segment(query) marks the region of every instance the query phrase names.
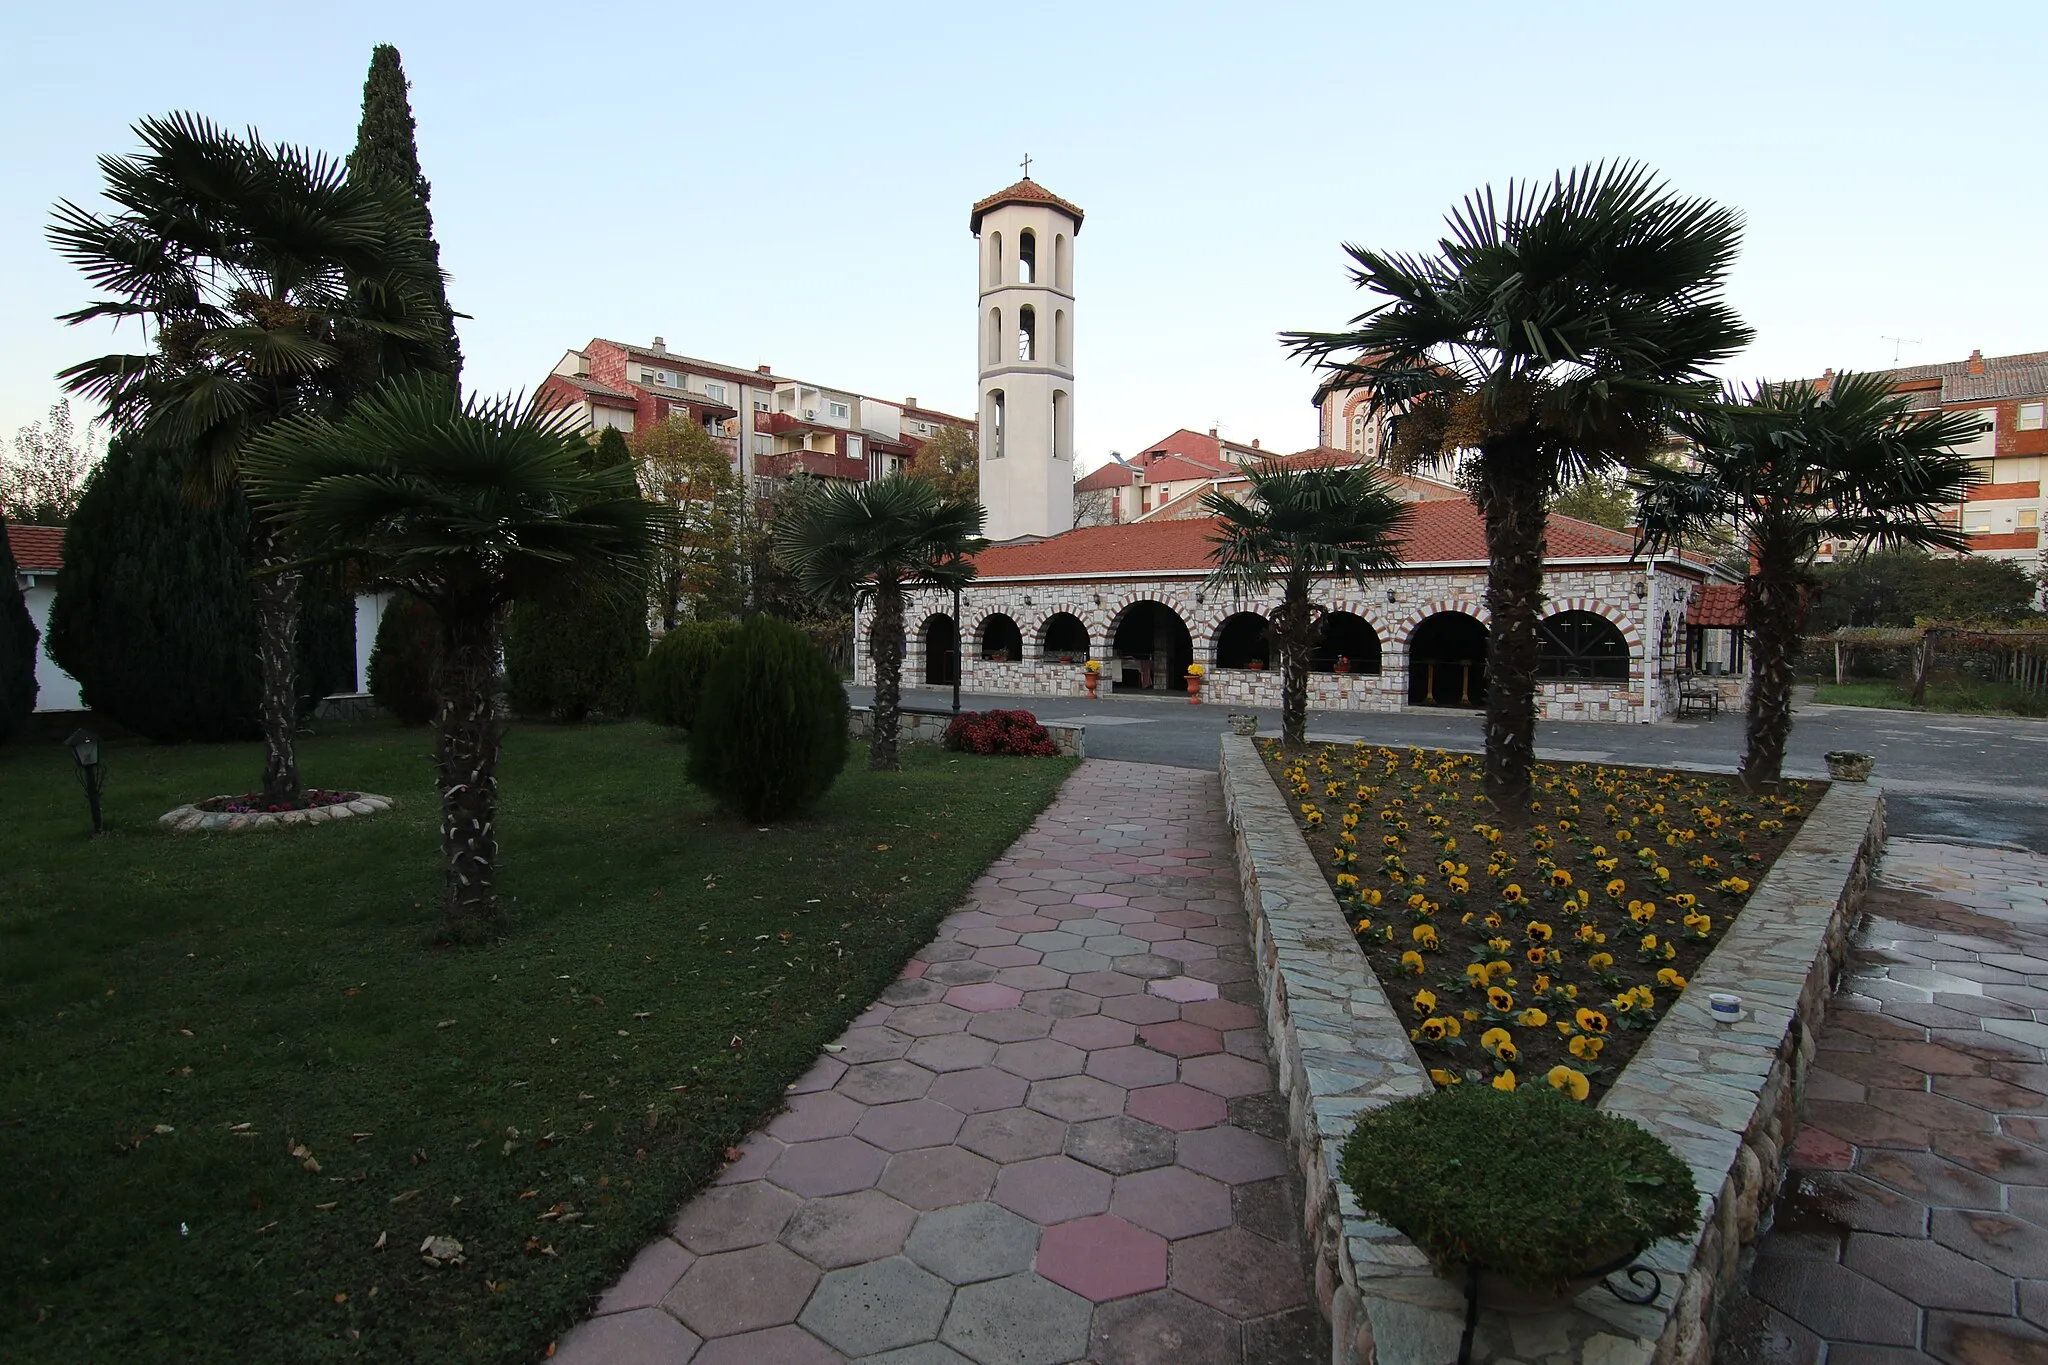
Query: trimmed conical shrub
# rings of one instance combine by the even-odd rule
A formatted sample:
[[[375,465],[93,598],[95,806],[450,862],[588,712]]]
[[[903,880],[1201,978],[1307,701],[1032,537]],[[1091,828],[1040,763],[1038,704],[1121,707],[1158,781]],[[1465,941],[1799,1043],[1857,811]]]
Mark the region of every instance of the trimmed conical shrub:
[[[368,666],[367,688],[374,700],[408,726],[420,726],[434,719],[437,709],[434,680],[441,649],[439,619],[430,607],[402,592],[389,600],[381,617]]]
[[[258,735],[258,624],[245,550],[250,514],[238,489],[209,504],[187,495],[179,455],[116,440],[92,475],[66,531],[64,562],[49,625],[51,657],[79,682],[86,705],[138,734],[162,742],[244,739]],[[347,681],[348,597],[331,581],[311,578],[301,584],[299,692],[303,711]]]
[[[725,808],[758,823],[800,815],[812,807],[830,787],[846,761],[848,709],[838,672],[800,629],[762,614],[742,624],[706,681],[690,743],[688,776]]]
[[[639,711],[660,724],[688,730],[695,726],[703,689],[738,629],[729,621],[687,621],[679,624],[657,641],[640,669]]]
[[[8,543],[5,517],[0,515],[0,742],[4,742],[20,731],[32,714],[37,696],[36,656],[39,634],[21,594],[15,590],[17,566]]]

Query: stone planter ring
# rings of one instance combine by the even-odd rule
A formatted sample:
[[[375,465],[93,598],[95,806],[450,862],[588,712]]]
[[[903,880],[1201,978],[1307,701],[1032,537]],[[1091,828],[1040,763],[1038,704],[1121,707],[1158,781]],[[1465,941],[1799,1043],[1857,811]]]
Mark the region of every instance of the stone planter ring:
[[[1874,755],[1851,751],[1831,751],[1823,756],[1831,778],[1838,781],[1855,782],[1867,781],[1873,771],[1876,760]]]
[[[391,809],[394,804],[393,798],[364,792],[334,793],[340,799],[300,809],[277,812],[210,810],[204,808],[205,803],[192,803],[181,806],[159,817],[159,824],[172,833],[213,832],[251,832],[294,826],[328,823],[376,814]],[[218,801],[232,798],[210,798]]]

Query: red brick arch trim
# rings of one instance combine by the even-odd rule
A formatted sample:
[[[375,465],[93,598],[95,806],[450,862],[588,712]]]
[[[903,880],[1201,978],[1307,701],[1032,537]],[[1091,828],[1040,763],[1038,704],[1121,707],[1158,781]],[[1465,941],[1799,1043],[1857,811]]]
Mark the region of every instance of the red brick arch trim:
[[[1551,600],[1543,619],[1568,611],[1578,611],[1602,617],[1617,627],[1628,645],[1631,659],[1643,658],[1644,643],[1638,624],[1633,617],[1599,598],[1574,596]]]

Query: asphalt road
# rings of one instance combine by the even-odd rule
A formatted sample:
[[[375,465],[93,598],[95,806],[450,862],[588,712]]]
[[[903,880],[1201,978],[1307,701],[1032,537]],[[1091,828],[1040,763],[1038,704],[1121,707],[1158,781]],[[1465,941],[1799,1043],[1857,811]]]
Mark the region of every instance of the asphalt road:
[[[1824,753],[1851,749],[1878,756],[1876,777],[1886,790],[1891,831],[1894,835],[2018,847],[2048,855],[2048,721],[1941,715],[1806,703],[1797,708],[1786,764],[1789,776],[1825,777]],[[962,709],[1025,708],[1046,720],[1085,723],[1090,757],[1213,769],[1230,707],[1187,704],[1184,698],[1119,695],[1096,700],[962,695]],[[1726,713],[1718,718],[1644,725],[1580,722],[1540,722],[1538,755],[1559,760],[1656,764],[1732,772],[1741,752],[1743,716]],[[1481,725],[1475,712],[1413,709],[1397,713],[1311,711],[1310,738],[1478,750]],[[905,704],[942,710],[951,706],[950,692],[906,688]],[[1261,733],[1278,733],[1279,712],[1260,709]],[[848,692],[857,705],[868,701],[869,688],[851,688]]]

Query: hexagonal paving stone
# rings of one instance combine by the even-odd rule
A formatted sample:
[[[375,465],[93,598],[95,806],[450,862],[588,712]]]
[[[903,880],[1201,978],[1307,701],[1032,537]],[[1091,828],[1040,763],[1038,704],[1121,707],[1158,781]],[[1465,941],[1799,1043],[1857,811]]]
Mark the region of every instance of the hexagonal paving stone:
[[[1075,1074],[1082,1071],[1087,1055],[1077,1048],[1045,1038],[1007,1044],[999,1048],[993,1064],[998,1068],[1030,1080],[1043,1080]]]
[[[961,1031],[974,1016],[968,1012],[943,1003],[934,1003],[898,1009],[891,1015],[889,1027],[912,1038]]]
[[[765,1129],[769,1134],[785,1142],[798,1142],[843,1135],[850,1132],[861,1116],[862,1106],[857,1100],[836,1091],[823,1091],[794,1096],[788,1102],[786,1110],[772,1119]]]
[[[1223,1036],[1215,1030],[1187,1021],[1183,1019],[1144,1026],[1139,1035],[1147,1047],[1183,1059],[1221,1051],[1223,1047]]]
[[[999,969],[971,958],[963,961],[935,965],[926,972],[924,980],[946,988],[990,982]]]
[[[951,1285],[900,1256],[826,1273],[799,1319],[799,1324],[847,1356],[865,1356],[937,1338],[953,1293]]]
[[[1080,1017],[1060,1019],[1054,1026],[1050,1036],[1055,1040],[1090,1051],[1106,1048],[1129,1046],[1137,1040],[1136,1027],[1126,1022],[1091,1013]]]
[[[1274,1089],[1273,1077],[1264,1065],[1225,1054],[1212,1054],[1190,1058],[1181,1065],[1181,1078],[1185,1083],[1228,1098]]]
[[[655,1362],[688,1361],[702,1340],[662,1309],[650,1307],[598,1317],[577,1326],[561,1338],[552,1358],[564,1365],[613,1365],[617,1362]]]
[[[1057,988],[1030,992],[1022,996],[1021,1007],[1031,1012],[1051,1016],[1056,1020],[1096,1014],[1102,1004],[1098,997],[1070,988]]]
[[[1079,974],[1071,978],[1068,983],[1069,987],[1104,1000],[1142,993],[1143,982],[1121,972],[1104,970]]]
[[[1098,1303],[1164,1288],[1167,1282],[1168,1250],[1165,1239],[1109,1213],[1073,1220],[1047,1229],[1041,1238],[1036,1268],[1039,1275]]]
[[[918,1039],[910,1048],[905,1059],[936,1073],[944,1073],[986,1066],[994,1055],[996,1044],[990,1040],[963,1033],[935,1035]]]
[[[1171,1240],[1217,1231],[1232,1225],[1234,1214],[1229,1186],[1179,1166],[1164,1166],[1117,1178],[1109,1211],[1127,1220]]]
[[[1133,1117],[1179,1132],[1210,1128],[1225,1121],[1227,1117],[1227,1104],[1221,1096],[1183,1084],[1175,1083],[1131,1091],[1125,1111]]]
[[[1116,1019],[1141,1025],[1161,1022],[1179,1017],[1180,1007],[1176,1002],[1140,993],[1103,1000],[1102,1013]]]
[[[957,929],[952,936],[956,941],[967,944],[978,949],[1014,945],[1020,940],[1018,934],[995,925],[980,925]]]
[[[1182,1004],[1217,998],[1219,993],[1215,983],[1184,976],[1158,978],[1148,982],[1146,988],[1148,993]]]
[[[669,1234],[686,1249],[699,1256],[773,1242],[802,1200],[767,1181],[756,1181],[728,1186],[715,1186],[702,1192],[681,1211]]]
[[[928,1097],[872,1107],[853,1131],[855,1136],[890,1153],[951,1143],[965,1118],[961,1112]]]
[[[913,1040],[909,1035],[884,1026],[860,1026],[849,1028],[837,1041],[843,1050],[837,1054],[839,1060],[849,1065],[902,1057]]]
[[[1102,954],[1113,960],[1133,956],[1147,951],[1150,945],[1145,942],[1120,933],[1094,935],[1088,938],[1085,944],[1086,950]]]
[[[755,1332],[719,1338],[706,1344],[703,1350],[690,1361],[690,1365],[838,1365],[845,1358],[799,1326],[784,1325]]]
[[[1752,1294],[1823,1337],[1884,1345],[1912,1346],[1918,1338],[1919,1311],[1908,1301],[1851,1270],[1828,1261],[1759,1254],[1753,1266],[1750,1288]]]
[[[1040,1226],[996,1204],[983,1202],[957,1206],[922,1215],[903,1249],[908,1258],[956,1286],[1029,1271],[1040,1241]]]
[[[833,1056],[821,1056],[799,1079],[787,1086],[787,1093],[794,1095],[817,1092],[831,1089],[848,1068],[846,1063]]]
[[[998,1168],[997,1163],[962,1147],[953,1145],[912,1150],[892,1156],[876,1187],[913,1208],[927,1210],[983,1199],[993,1184]]]
[[[882,1258],[899,1251],[917,1217],[915,1211],[878,1190],[868,1190],[806,1202],[785,1225],[780,1236],[781,1243],[826,1271]]]
[[[974,960],[998,970],[1038,964],[1043,956],[1040,952],[1017,945],[978,949]]]
[[[1044,1157],[1002,1167],[991,1195],[992,1200],[1044,1226],[1108,1210],[1113,1181],[1108,1174],[1062,1155]]]
[[[1023,935],[1018,941],[1019,945],[1045,953],[1082,949],[1084,941],[1082,936],[1068,932],[1063,929],[1047,931]]]
[[[1234,1227],[1176,1242],[1173,1255],[1173,1288],[1232,1317],[1243,1319],[1279,1312],[1308,1302],[1307,1287],[1299,1258],[1242,1229]]]
[[[1028,1082],[1013,1073],[990,1067],[979,1067],[971,1070],[957,1071],[941,1077],[930,1093],[930,1098],[967,1115],[1021,1106],[1028,1090]]]
[[[1114,959],[1105,954],[1084,948],[1078,948],[1046,953],[1042,961],[1043,966],[1056,970],[1071,973],[1088,973],[1106,970]]]
[[[1074,1124],[1123,1112],[1127,1093],[1125,1089],[1094,1077],[1084,1076],[1066,1076],[1051,1080],[1035,1082],[1027,1094],[1026,1107]]]
[[[887,1162],[887,1153],[865,1142],[849,1136],[791,1145],[768,1172],[768,1180],[790,1192],[811,1198],[848,1193],[874,1185]]]
[[[603,1315],[657,1306],[696,1257],[669,1238],[663,1237],[645,1246],[635,1256],[621,1276],[602,1296],[594,1312]]]
[[[1849,1236],[1842,1264],[1927,1308],[2003,1314],[2010,1312],[2013,1300],[2013,1280],[1928,1239],[1856,1233]]]
[[[1287,1170],[1285,1148],[1281,1144],[1234,1127],[1218,1126],[1183,1135],[1178,1144],[1178,1160],[1180,1165],[1230,1184],[1238,1184],[1277,1177]]]
[[[1262,1023],[1258,1012],[1252,1008],[1229,1001],[1219,999],[1192,1003],[1183,1007],[1181,1017],[1189,1022],[1220,1031],[1259,1027]]]
[[[1067,1124],[1029,1108],[1015,1108],[977,1114],[969,1117],[956,1141],[958,1145],[1000,1163],[1013,1163],[1058,1153],[1063,1144]]]
[[[896,1350],[862,1358],[858,1365],[973,1365],[968,1358],[937,1342],[916,1344]]]
[[[1122,895],[1107,893],[1088,893],[1074,897],[1074,903],[1093,908],[1101,908],[1122,907],[1128,905],[1128,898]]]
[[[1174,1058],[1146,1047],[1130,1046],[1094,1051],[1088,1054],[1085,1067],[1086,1073],[1130,1089],[1164,1084],[1175,1080],[1179,1065]]]
[[[1097,1309],[1092,1324],[1089,1359],[1100,1365],[1238,1365],[1247,1358],[1240,1351],[1239,1324],[1171,1289],[1105,1304]],[[1252,1357],[1253,1365],[1261,1365],[1268,1357]]]
[[[970,1034],[1003,1044],[1042,1038],[1049,1033],[1053,1022],[1052,1017],[1018,1008],[974,1014],[967,1030]]]
[[[982,1365],[1055,1365],[1080,1358],[1087,1350],[1092,1307],[1088,1300],[1030,1273],[970,1285],[957,1292],[939,1340]]]
[[[923,979],[919,978],[900,978],[883,989],[879,999],[890,1006],[906,1006],[929,1003],[942,998],[948,987],[944,982]]]
[[[819,1279],[818,1269],[783,1246],[770,1244],[702,1257],[693,1263],[664,1301],[665,1306],[693,1331],[707,1339],[794,1322]]]
[[[838,1093],[865,1106],[914,1099],[925,1094],[935,1079],[933,1073],[905,1059],[870,1063],[852,1067],[834,1088]],[[821,1133],[817,1136],[835,1135]]]
[[[1120,1175],[1170,1164],[1174,1159],[1176,1146],[1174,1134],[1170,1131],[1134,1118],[1116,1116],[1074,1125],[1067,1130],[1064,1150],[1067,1155],[1103,1170]]]

